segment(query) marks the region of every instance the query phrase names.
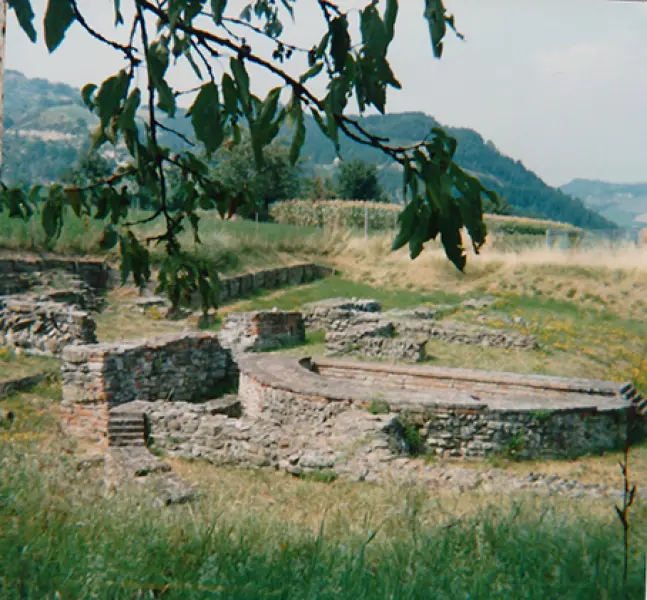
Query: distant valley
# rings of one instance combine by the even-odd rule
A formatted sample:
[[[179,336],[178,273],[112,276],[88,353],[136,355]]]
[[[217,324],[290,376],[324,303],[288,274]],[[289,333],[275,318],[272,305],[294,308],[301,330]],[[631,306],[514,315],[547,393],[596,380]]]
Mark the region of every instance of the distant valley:
[[[647,183],[626,184],[584,179],[575,179],[560,188],[567,194],[579,197],[590,208],[623,227],[634,228],[647,227]]]

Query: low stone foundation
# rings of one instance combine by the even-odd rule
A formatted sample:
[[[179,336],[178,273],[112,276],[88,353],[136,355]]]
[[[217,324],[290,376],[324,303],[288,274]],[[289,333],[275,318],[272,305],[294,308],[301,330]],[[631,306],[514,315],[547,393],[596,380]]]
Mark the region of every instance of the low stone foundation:
[[[137,400],[153,401],[160,399],[170,399],[180,401],[200,401],[217,396],[220,388],[229,381],[232,371],[231,351],[222,348],[215,334],[197,333],[172,334],[148,340],[86,346],[69,346],[64,349],[62,356],[63,407],[68,411],[68,427],[101,437],[106,435],[109,409]]]
[[[67,345],[95,344],[97,340],[95,334],[96,324],[93,318],[87,312],[77,310],[72,306],[55,302],[41,301],[36,297],[0,297],[0,345],[20,349],[28,353],[53,356],[59,355]]]
[[[351,354],[369,358],[391,361],[422,362],[426,357],[425,347],[428,340],[424,337],[414,335],[398,337],[392,323],[379,323],[351,326],[342,332],[336,331],[329,331],[325,337],[325,353],[330,356]]]
[[[360,328],[392,328],[396,335],[451,343],[526,350],[539,348],[539,343],[533,335],[526,335],[510,330],[474,326],[454,321],[436,319],[434,310],[424,308],[416,310],[380,312],[380,304],[372,300],[352,300],[334,299],[336,301],[306,304],[304,308],[305,319],[307,327],[337,333],[334,337],[336,346],[342,346],[342,335],[348,335],[348,347],[352,346]]]
[[[57,258],[31,259],[17,257],[13,258],[0,258],[0,295],[17,293],[25,291],[31,288],[33,284],[40,281],[44,273],[62,272],[76,277],[95,290],[103,290],[107,288],[110,282],[111,270],[108,264],[103,260]]]
[[[236,276],[224,277],[221,280],[220,302],[247,296],[265,289],[274,289],[288,285],[296,285],[311,282],[334,273],[331,268],[319,265],[307,263],[309,264],[300,264],[259,271]]]
[[[239,393],[245,413],[249,418],[274,422],[319,422],[323,414],[328,418],[348,410],[365,409],[377,406],[416,427],[424,453],[446,457],[485,457],[495,453],[527,458],[566,457],[620,448],[624,444],[628,414],[633,409],[620,384],[605,382],[427,367],[403,367],[322,359],[315,362],[282,356],[259,356],[247,355],[239,361],[240,375]]]
[[[257,311],[241,313],[232,313],[227,316],[220,331],[219,336],[220,341],[223,346],[231,349],[234,353],[254,351],[265,351],[278,349],[287,345],[297,344],[305,342],[305,327],[302,315],[298,312],[268,311],[270,312]]]

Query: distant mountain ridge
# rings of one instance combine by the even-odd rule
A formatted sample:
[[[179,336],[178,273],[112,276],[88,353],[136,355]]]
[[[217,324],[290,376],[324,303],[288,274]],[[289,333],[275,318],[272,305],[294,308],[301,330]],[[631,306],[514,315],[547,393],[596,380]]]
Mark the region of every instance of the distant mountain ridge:
[[[638,228],[647,227],[647,182],[630,184],[624,183],[613,183],[599,180],[581,179],[575,179],[560,188],[566,193],[578,197],[589,207],[607,218],[616,222],[623,227]]]
[[[6,74],[5,129],[3,176],[5,180],[23,183],[51,182],[72,166],[88,143],[88,133],[98,122],[82,103],[79,91],[71,86],[42,79],[28,78],[18,72],[9,70]],[[616,225],[565,192],[549,186],[521,163],[499,152],[493,144],[471,129],[446,127],[446,131],[458,139],[457,162],[506,199],[516,214],[552,219],[591,229],[612,228]],[[419,112],[362,117],[361,122],[376,135],[389,138],[391,143],[407,145],[420,141],[433,127],[440,125],[434,118]],[[401,172],[396,163],[376,149],[358,144],[341,135],[341,153],[344,158],[358,158],[378,164],[382,182],[386,190],[397,197],[401,189]],[[312,118],[306,120],[307,135],[302,154],[305,168],[310,171],[331,172],[336,156],[331,143],[322,133]],[[191,135],[191,125],[180,110],[179,117],[173,120],[173,126],[184,134]],[[164,144],[177,148],[183,143],[170,134],[164,133],[161,137]]]

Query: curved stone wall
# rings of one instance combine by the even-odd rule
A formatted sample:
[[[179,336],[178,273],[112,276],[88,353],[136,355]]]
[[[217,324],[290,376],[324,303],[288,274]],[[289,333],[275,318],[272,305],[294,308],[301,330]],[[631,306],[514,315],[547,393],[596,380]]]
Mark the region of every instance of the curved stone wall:
[[[623,386],[612,382],[523,375],[434,367],[409,367],[322,359],[315,361],[275,355],[247,355],[239,360],[240,377],[239,394],[246,417],[284,422],[297,420],[318,422],[351,408],[365,408],[380,405],[417,426],[426,452],[433,455],[456,457],[483,457],[498,453],[528,458],[573,456],[618,448],[624,444],[628,414],[633,406],[623,393]]]

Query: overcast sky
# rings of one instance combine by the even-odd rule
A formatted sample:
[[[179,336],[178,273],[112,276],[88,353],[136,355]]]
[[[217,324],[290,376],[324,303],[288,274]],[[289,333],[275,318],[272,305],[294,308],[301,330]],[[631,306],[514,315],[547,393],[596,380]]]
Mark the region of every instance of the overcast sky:
[[[442,124],[474,128],[503,152],[519,160],[552,185],[560,185],[576,177],[625,182],[647,181],[647,2],[599,0],[445,0],[466,40],[462,42],[449,35],[441,61],[432,58],[426,24],[421,18],[424,0],[400,0],[400,14],[390,56],[392,66],[404,89],[389,94],[388,112],[422,111],[437,118]],[[119,55],[92,40],[75,23],[61,47],[50,57],[45,49],[41,34],[36,45],[30,43],[10,13],[7,38],[7,67],[27,74],[80,86],[90,81],[98,83],[124,63]],[[318,10],[312,0],[299,0],[295,26],[287,27],[287,37],[309,47],[323,34]],[[91,24],[111,35],[112,0],[80,0],[79,4]],[[174,83],[187,88],[195,86],[189,70],[183,69],[173,76]],[[277,83],[266,77],[259,77],[255,93],[262,93]],[[37,20],[41,22],[46,0],[32,0]],[[340,5],[364,5],[358,0],[348,0]],[[230,6],[241,6],[240,0],[230,0]]]

